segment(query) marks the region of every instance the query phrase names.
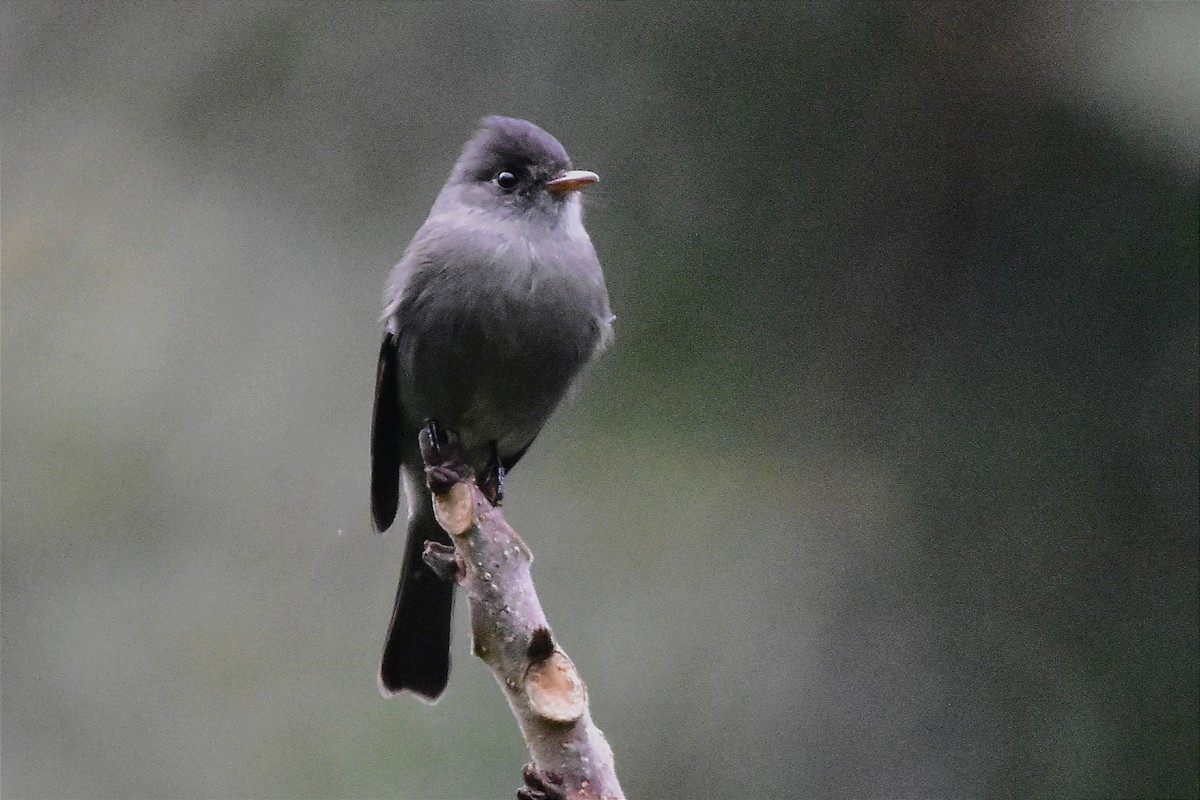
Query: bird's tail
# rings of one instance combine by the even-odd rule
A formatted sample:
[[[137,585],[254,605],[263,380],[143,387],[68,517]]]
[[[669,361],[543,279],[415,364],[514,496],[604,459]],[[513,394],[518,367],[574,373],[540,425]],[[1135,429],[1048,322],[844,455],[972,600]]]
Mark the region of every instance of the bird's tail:
[[[379,686],[385,697],[409,690],[427,701],[435,701],[447,685],[450,665],[449,650],[454,584],[439,577],[423,562],[422,555],[425,542],[432,539],[449,545],[449,537],[436,521],[428,492],[417,492],[423,501],[417,513],[410,518],[403,564],[394,607],[379,672]]]

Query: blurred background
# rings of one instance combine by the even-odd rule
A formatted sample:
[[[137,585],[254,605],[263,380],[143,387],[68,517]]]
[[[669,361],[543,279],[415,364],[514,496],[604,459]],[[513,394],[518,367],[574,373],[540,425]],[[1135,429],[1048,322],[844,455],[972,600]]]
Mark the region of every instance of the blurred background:
[[[5,798],[511,798],[526,753],[491,673],[471,656],[461,602],[450,691],[437,707],[379,697],[374,678],[401,559],[402,537],[373,535],[368,520],[368,437],[383,285],[480,116],[499,112],[538,121],[604,182],[586,193],[589,227],[608,274],[618,334],[613,348],[511,477],[507,515],[536,553],[535,578],[558,637],[579,666],[630,797],[1194,797],[1198,795],[1198,165],[1200,161],[1200,7],[1194,4],[1006,5],[985,9],[913,4],[524,5],[234,2],[2,4],[2,501],[0,701]]]

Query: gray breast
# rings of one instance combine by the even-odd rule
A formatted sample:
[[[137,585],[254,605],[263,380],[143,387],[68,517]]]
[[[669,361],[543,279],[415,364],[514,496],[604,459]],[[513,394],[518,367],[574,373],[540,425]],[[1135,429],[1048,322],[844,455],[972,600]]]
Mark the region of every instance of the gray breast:
[[[396,315],[400,333],[401,395],[410,424],[418,425],[429,416],[458,431],[470,450],[498,441],[502,455],[522,450],[535,436],[595,351],[607,324],[607,298],[602,281],[582,280],[553,261],[514,258],[518,253],[494,249],[486,262],[463,260],[433,269],[424,268],[412,276]]]

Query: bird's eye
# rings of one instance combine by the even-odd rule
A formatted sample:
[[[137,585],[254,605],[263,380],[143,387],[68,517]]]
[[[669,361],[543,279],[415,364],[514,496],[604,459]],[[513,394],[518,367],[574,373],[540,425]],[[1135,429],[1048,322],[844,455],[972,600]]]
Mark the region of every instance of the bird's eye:
[[[518,178],[511,172],[505,171],[498,173],[495,180],[497,184],[501,189],[508,190],[515,188],[518,183]]]

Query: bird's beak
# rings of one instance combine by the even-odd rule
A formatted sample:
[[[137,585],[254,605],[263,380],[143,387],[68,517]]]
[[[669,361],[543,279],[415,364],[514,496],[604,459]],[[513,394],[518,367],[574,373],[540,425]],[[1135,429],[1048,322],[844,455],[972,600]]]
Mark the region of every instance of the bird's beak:
[[[599,181],[599,176],[594,172],[583,170],[569,170],[545,184],[545,188],[551,192],[564,195],[581,189],[587,185]]]

